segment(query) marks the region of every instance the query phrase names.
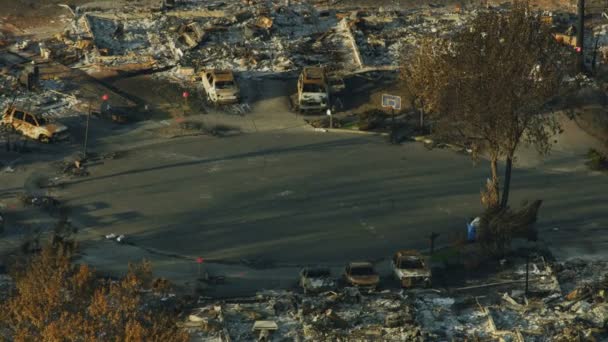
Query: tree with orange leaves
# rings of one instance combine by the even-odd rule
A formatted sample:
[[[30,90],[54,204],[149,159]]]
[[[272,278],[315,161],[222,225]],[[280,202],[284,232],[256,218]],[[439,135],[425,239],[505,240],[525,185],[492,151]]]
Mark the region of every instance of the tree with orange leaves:
[[[18,341],[172,341],[179,342],[188,340],[188,335],[177,327],[174,320],[165,310],[150,305],[142,290],[149,288],[151,281],[151,268],[149,262],[129,266],[129,273],[121,281],[100,280],[87,265],[72,265],[70,261],[71,251],[62,244],[49,244],[43,248],[40,254],[33,256],[21,269],[14,274],[16,291],[5,303],[0,303],[0,340],[6,338]]]

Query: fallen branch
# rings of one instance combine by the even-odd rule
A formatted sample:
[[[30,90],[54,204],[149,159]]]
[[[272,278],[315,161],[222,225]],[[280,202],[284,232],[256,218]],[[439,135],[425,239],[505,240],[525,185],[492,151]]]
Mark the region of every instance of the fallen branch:
[[[495,286],[505,285],[519,283],[525,283],[525,280],[512,280],[514,281],[509,281],[490,283],[486,284],[476,285],[465,287],[454,289],[454,291],[461,291],[473,289],[483,288]]]

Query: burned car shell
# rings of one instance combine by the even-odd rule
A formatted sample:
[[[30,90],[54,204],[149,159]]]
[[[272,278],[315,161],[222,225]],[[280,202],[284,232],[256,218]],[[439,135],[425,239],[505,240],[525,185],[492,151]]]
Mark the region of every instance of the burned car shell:
[[[240,98],[240,91],[233,74],[231,71],[221,70],[206,70],[201,73],[201,80],[205,91],[209,101],[216,104],[231,104],[238,103]]]
[[[376,271],[374,269],[372,264],[368,262],[350,262],[346,267],[344,273],[344,279],[348,285],[372,291],[378,287],[380,278]]]
[[[400,282],[402,287],[408,288],[417,286],[428,287],[431,285],[431,271],[428,267],[423,257],[419,252],[412,250],[404,250],[396,252],[393,257],[392,262],[393,270],[396,277]]]
[[[336,285],[335,281],[331,278],[331,274],[329,269],[323,268],[303,268],[300,273],[300,285],[305,293],[314,292],[320,292],[327,291],[335,289]]]
[[[319,67],[305,67],[299,77],[297,86],[298,94],[298,107],[300,111],[322,111],[328,108],[329,104],[329,84],[324,69]]]
[[[27,137],[38,140],[42,142],[65,140],[69,138],[67,127],[61,124],[55,123],[47,123],[45,119],[40,116],[18,109],[14,107],[9,107],[4,111],[1,122],[4,125],[11,126],[14,130]]]

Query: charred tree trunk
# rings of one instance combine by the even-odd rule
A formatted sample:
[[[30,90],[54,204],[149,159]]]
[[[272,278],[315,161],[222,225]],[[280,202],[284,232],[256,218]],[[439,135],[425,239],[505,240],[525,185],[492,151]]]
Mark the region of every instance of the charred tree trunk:
[[[506,208],[508,204],[510,185],[512,169],[512,157],[508,156],[506,160],[505,175],[504,185],[503,190],[501,205],[501,208]]]
[[[498,158],[493,158],[491,162],[492,183],[495,194],[498,203],[500,200],[499,178],[498,176]]]
[[[481,190],[481,201],[483,206],[488,209],[500,207],[500,192],[499,188],[498,165],[498,157],[492,157],[490,162],[491,170],[491,179],[487,179],[486,183],[485,188]]]

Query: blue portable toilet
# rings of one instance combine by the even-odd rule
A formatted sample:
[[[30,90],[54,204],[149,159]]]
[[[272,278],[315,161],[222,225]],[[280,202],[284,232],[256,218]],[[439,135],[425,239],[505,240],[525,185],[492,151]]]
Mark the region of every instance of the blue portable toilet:
[[[467,223],[467,241],[470,242],[474,242],[476,241],[477,229],[479,226],[480,222],[480,218],[476,216],[476,218],[471,221],[472,222]]]

